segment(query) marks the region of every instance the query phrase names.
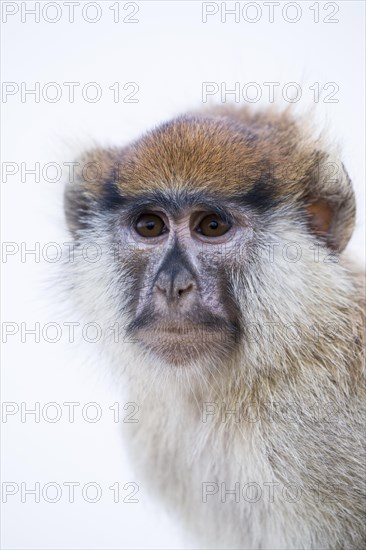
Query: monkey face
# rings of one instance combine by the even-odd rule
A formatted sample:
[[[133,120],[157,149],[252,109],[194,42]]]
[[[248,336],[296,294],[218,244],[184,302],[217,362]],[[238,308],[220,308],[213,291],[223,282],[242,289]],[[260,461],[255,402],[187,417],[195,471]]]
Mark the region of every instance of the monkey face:
[[[330,155],[321,149],[319,140],[312,140],[288,114],[268,112],[252,114],[240,109],[234,113],[181,117],[159,127],[123,149],[96,149],[83,157],[76,182],[68,186],[65,193],[65,208],[68,224],[77,244],[82,246],[95,241],[107,251],[99,263],[82,265],[82,261],[75,262],[75,287],[78,292],[78,300],[94,319],[109,324],[120,323],[124,335],[158,364],[178,365],[197,364],[229,364],[228,358],[239,352],[254,373],[264,366],[272,367],[274,354],[278,355],[276,364],[295,353],[295,344],[279,339],[266,345],[248,340],[248,327],[255,322],[262,328],[277,322],[284,324],[306,322],[309,326],[318,321],[317,314],[334,301],[334,295],[326,290],[330,284],[336,285],[341,271],[313,259],[314,243],[319,240],[324,255],[331,250],[336,254],[344,249],[352,233],[355,215],[355,202],[351,184],[342,164],[329,161]],[[297,247],[299,261],[285,255],[289,242]]]
[[[123,259],[129,266],[135,266],[129,279],[130,297],[127,308],[130,320],[126,328],[127,334],[145,348],[170,364],[185,364],[208,355],[217,359],[233,350],[240,337],[240,312],[230,287],[230,280],[225,259],[233,256],[235,248],[242,242],[249,243],[252,232],[244,216],[234,219],[227,210],[210,201],[208,197],[200,205],[197,196],[185,193],[183,197],[165,201],[166,207],[158,206],[158,200],[149,205],[149,198],[145,200],[145,210],[133,216],[131,224],[128,217],[120,221],[117,231],[121,233],[121,242],[125,243],[129,252]]]

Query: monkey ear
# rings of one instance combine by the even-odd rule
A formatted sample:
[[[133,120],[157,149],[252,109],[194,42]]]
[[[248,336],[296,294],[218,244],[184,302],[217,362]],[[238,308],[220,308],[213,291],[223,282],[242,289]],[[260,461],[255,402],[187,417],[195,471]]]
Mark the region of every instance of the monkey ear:
[[[118,197],[121,201],[121,197],[115,192],[113,196],[114,187],[113,183],[118,175],[118,169],[121,156],[121,150],[110,148],[111,149],[96,148],[85,152],[76,160],[77,167],[75,171],[75,181],[67,183],[64,190],[64,209],[67,225],[73,237],[77,237],[79,232],[89,228],[91,219],[94,215],[98,213],[98,206],[102,207],[104,203],[115,201]]]
[[[313,234],[325,242],[328,247],[338,252],[343,251],[352,235],[355,223],[355,198],[350,179],[343,164],[339,163],[330,163],[333,165],[338,165],[338,169],[335,178],[329,178],[325,172],[323,172],[323,177],[319,176],[316,197],[314,197],[314,193],[307,197],[306,204],[306,210],[308,225]]]
[[[332,222],[333,214],[333,210],[327,202],[323,200],[319,200],[316,202],[314,202],[308,205],[306,209],[308,216],[308,220],[309,226],[314,234],[322,238],[326,238],[329,233]]]

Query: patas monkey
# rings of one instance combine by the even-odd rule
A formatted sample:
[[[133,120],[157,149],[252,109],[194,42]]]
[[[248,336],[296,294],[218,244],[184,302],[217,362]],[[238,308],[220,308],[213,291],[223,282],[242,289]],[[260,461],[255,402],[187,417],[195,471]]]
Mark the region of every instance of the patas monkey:
[[[129,445],[140,474],[185,524],[197,544],[207,547],[266,549],[356,549],[365,547],[364,447],[363,306],[362,276],[343,253],[353,231],[356,204],[347,171],[319,138],[313,138],[305,123],[288,112],[266,111],[253,113],[246,109],[217,108],[210,111],[183,116],[162,125],[125,148],[97,149],[82,157],[77,182],[68,186],[64,197],[67,220],[78,250],[92,241],[104,251],[97,263],[85,262],[81,253],[72,265],[74,293],[87,318],[107,327],[118,321],[121,338],[104,343],[114,365],[125,372],[135,399],[139,396],[140,416]]]

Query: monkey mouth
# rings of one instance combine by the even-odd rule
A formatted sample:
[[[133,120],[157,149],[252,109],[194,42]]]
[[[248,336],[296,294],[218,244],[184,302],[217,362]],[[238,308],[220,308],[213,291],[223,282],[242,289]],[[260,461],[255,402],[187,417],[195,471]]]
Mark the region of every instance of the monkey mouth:
[[[167,325],[158,323],[154,323],[151,327],[144,327],[134,331],[134,340],[138,344],[146,351],[166,363],[176,366],[180,366],[192,363],[203,357],[210,357],[214,360],[222,353],[227,354],[228,350],[233,349],[235,342],[235,334],[232,328],[230,330],[221,326],[210,326],[199,324],[187,323],[171,324]]]
[[[187,365],[201,359],[206,359],[214,361],[222,354],[226,356],[235,348],[239,338],[240,331],[239,324],[205,308],[195,308],[189,315],[162,315],[150,308],[146,309],[131,321],[127,327],[127,333],[137,345],[149,354],[165,364],[170,364],[176,366]]]
[[[191,339],[198,343],[213,339],[220,337],[224,339],[227,331],[222,327],[189,323],[185,324],[171,324],[167,325],[155,323],[150,327],[144,327],[136,330],[135,335],[139,340],[139,336],[146,336],[150,339],[161,339],[163,338],[180,340],[182,339],[187,340]]]
[[[174,337],[174,335],[181,336],[189,336],[197,333],[197,331],[202,331],[209,332],[208,328],[204,326],[202,327],[197,325],[189,324],[177,324],[175,325],[171,324],[167,326],[164,325],[160,326],[158,325],[153,328],[152,331],[157,334],[161,335],[165,335]]]

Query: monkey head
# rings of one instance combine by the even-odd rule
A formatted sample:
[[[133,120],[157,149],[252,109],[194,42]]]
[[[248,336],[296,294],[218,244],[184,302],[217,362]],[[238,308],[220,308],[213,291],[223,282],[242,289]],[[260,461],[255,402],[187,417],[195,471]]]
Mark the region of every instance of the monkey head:
[[[351,184],[343,165],[328,152],[321,139],[312,138],[303,121],[298,121],[288,112],[265,111],[253,114],[246,109],[217,109],[210,112],[179,117],[158,127],[124,148],[94,149],[80,159],[76,183],[68,184],[65,194],[65,209],[68,224],[78,250],[95,242],[103,252],[97,263],[84,262],[80,252],[74,265],[74,284],[83,307],[94,320],[103,320],[103,324],[120,323],[120,335],[153,364],[165,365],[174,369],[205,365],[214,369],[233,364],[239,354],[248,366],[247,376],[275,364],[285,365],[301,350],[301,341],[286,342],[283,335],[264,341],[253,336],[276,323],[309,329],[317,322],[324,322],[323,312],[328,311],[329,319],[336,317],[345,301],[344,269],[338,258],[352,234],[355,214],[355,202]]]

